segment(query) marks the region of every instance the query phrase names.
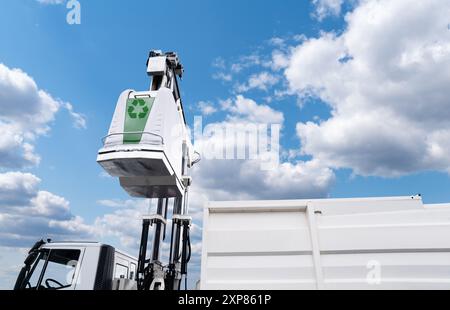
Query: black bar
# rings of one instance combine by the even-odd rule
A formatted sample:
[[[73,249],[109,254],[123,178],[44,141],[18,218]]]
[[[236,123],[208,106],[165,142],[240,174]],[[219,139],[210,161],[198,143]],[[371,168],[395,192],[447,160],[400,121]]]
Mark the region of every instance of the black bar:
[[[161,233],[163,223],[162,223],[158,221],[155,226],[154,237],[153,247],[152,256],[152,261],[159,261],[161,242]],[[164,209],[163,211],[164,205],[164,198],[158,198],[157,213],[159,215],[164,215]]]
[[[181,267],[181,273],[182,275],[186,275],[187,273],[187,264],[188,260],[187,258],[188,242],[190,242],[189,239],[189,224],[185,222],[183,225],[183,231],[182,248]]]
[[[168,207],[169,199],[170,198],[166,198],[165,201],[166,203],[165,204],[164,219],[167,220]],[[166,227],[167,229],[166,225],[164,225],[163,240],[164,242],[166,235]]]
[[[145,266],[147,247],[149,230],[150,222],[149,220],[143,220],[142,232],[141,237],[140,248],[138,262],[138,289],[141,289],[142,284],[145,270]],[[142,278],[140,278],[140,275],[142,275]]]
[[[173,243],[173,249],[174,247],[173,254],[173,260],[171,263],[175,264],[179,259],[179,251],[181,235],[181,227],[179,222],[175,226],[175,239]],[[176,202],[174,207],[177,210],[174,209],[174,214],[181,214],[182,204],[182,197],[176,197],[175,200]]]

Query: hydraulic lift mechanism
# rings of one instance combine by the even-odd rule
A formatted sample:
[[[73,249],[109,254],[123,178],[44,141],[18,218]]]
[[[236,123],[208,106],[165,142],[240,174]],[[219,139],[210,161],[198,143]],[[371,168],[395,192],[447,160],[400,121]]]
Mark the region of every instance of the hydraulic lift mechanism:
[[[119,97],[108,134],[103,140],[104,145],[98,152],[97,162],[113,177],[118,177],[121,185],[131,196],[136,197],[157,199],[157,207],[156,214],[143,216],[142,231],[137,272],[137,286],[139,290],[176,290],[180,288],[182,277],[187,275],[187,265],[191,256],[189,231],[192,219],[188,216],[188,191],[192,181],[187,170],[200,160],[198,153],[194,152],[187,129],[177,78],[181,78],[184,70],[176,54],[172,52],[151,51],[147,61],[147,72],[151,79],[150,89],[146,91],[125,90]],[[161,247],[166,235],[170,206],[172,210],[169,260],[165,265],[161,260]],[[150,227],[153,226],[153,240],[150,256],[147,255]],[[174,202],[171,207],[168,202]]]

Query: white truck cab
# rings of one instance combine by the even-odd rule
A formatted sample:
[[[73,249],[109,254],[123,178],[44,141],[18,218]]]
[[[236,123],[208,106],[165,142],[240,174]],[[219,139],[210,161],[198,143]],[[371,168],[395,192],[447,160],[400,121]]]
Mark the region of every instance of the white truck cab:
[[[136,258],[117,250],[111,246],[96,242],[46,242],[41,240],[35,244],[29,252],[16,282],[15,289],[32,290],[115,290],[136,289],[136,274],[138,262]]]

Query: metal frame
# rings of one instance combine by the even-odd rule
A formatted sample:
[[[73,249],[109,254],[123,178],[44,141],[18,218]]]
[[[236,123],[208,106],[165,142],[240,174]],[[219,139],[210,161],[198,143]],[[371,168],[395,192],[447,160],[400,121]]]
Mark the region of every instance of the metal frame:
[[[167,266],[163,265],[160,258],[161,246],[166,237],[167,221],[167,217],[169,205],[169,197],[158,198],[157,211],[155,215],[151,215],[143,216],[143,222],[140,249],[137,272],[138,284],[138,290],[155,290],[159,289],[174,290],[180,289],[181,281],[182,277],[187,275],[187,264],[190,258],[191,252],[189,230],[190,232],[191,218],[187,216],[188,190],[191,182],[181,182],[184,186],[184,193],[174,198],[173,205],[169,261]],[[180,93],[177,80],[177,75],[181,78],[183,71],[183,67],[179,61],[177,55],[171,52],[163,54],[159,51],[151,51],[148,58],[155,57],[166,56],[166,72],[171,71],[171,79],[173,79],[173,92],[179,95]],[[186,172],[188,164],[188,151],[185,143],[183,143],[182,170],[182,176],[187,178]],[[147,251],[150,226],[154,226],[151,257],[147,259]],[[161,140],[161,144],[164,144],[164,139],[159,135],[152,133],[144,133],[158,136]],[[183,118],[185,123],[183,108],[182,110],[181,98],[179,98]],[[126,133],[115,133],[120,135]]]
[[[149,132],[145,132],[136,131],[132,132],[118,132],[110,134],[102,138],[102,142],[104,147],[108,145],[116,145],[112,143],[106,143],[106,139],[107,139],[112,136],[115,136],[129,134],[140,134],[144,135],[145,134],[155,136],[161,139],[161,143],[160,144],[152,143],[144,142],[146,143],[137,143],[139,144],[143,144],[160,145],[164,145],[164,138],[160,135],[155,133]],[[116,144],[120,144],[122,143],[118,143]]]

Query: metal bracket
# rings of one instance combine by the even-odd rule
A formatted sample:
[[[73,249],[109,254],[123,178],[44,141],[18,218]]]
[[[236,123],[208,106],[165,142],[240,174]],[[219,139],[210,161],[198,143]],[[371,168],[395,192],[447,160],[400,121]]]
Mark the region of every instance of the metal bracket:
[[[142,136],[147,135],[153,136],[158,138],[161,140],[160,143],[161,144],[156,144],[155,142],[151,143],[147,142],[138,144],[148,144],[160,145],[164,145],[164,138],[160,135],[152,132],[138,131],[132,131],[128,132],[117,132],[106,135],[108,136],[103,137],[101,141],[106,148],[107,145],[111,145],[111,143],[106,143],[106,140],[111,137],[113,136],[117,136],[122,135],[122,136],[126,134],[141,134]]]
[[[191,216],[175,214],[172,219],[174,223],[176,223],[180,222],[181,224],[188,223],[188,225],[191,225],[192,221],[192,217]]]
[[[152,226],[152,224],[160,222],[164,224],[165,225],[167,225],[167,222],[163,215],[158,214],[154,214],[152,215],[145,215],[141,218],[144,220],[149,220],[151,224]]]
[[[184,186],[184,187],[188,187],[191,186],[192,182],[192,177],[188,176],[182,176],[182,182]]]

